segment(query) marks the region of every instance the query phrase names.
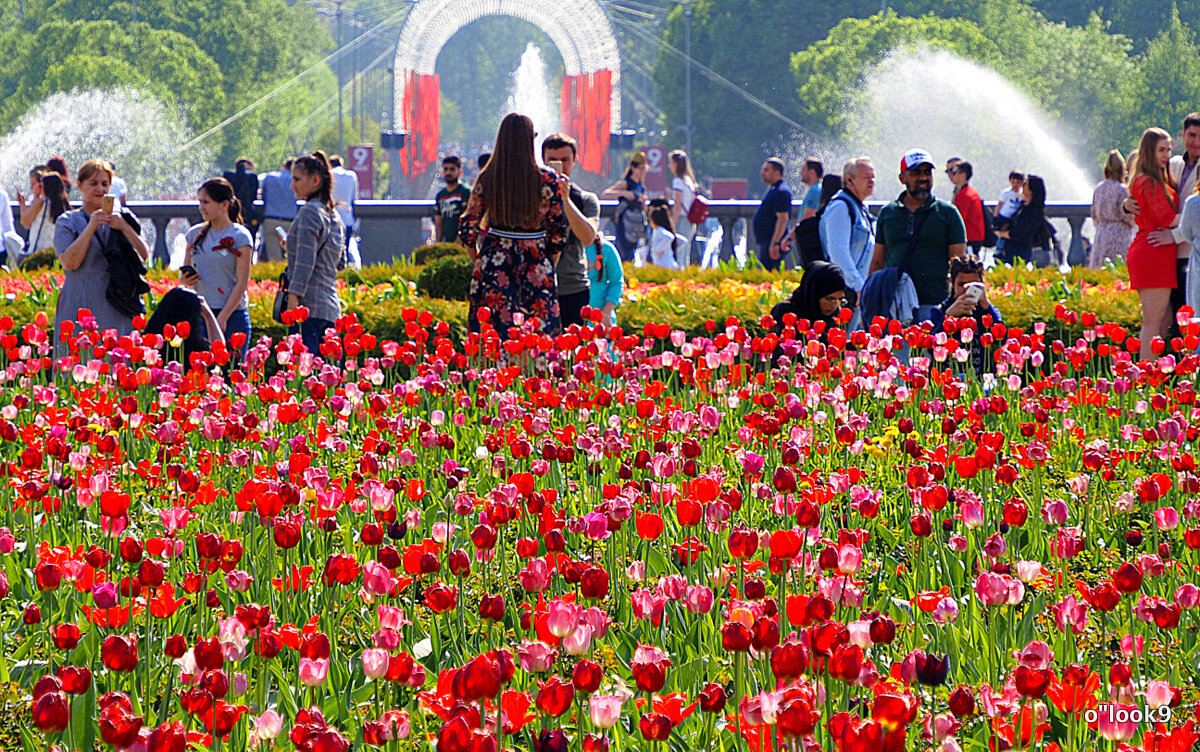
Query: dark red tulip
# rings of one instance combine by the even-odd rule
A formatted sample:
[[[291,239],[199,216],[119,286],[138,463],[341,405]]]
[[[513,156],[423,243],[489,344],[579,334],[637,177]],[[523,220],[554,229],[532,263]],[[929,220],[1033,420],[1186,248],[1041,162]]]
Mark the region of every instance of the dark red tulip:
[[[70,718],[70,704],[66,694],[61,691],[45,692],[33,702],[31,709],[33,724],[44,734],[60,733],[67,728]]]
[[[123,561],[130,564],[134,564],[139,562],[143,555],[143,544],[138,540],[131,537],[124,537],[119,544],[119,552]]]
[[[498,621],[503,620],[505,613],[505,602],[503,596],[498,594],[484,594],[481,598],[479,609],[479,614],[481,618],[493,621]]]
[[[83,666],[63,666],[58,671],[58,676],[62,682],[63,691],[75,695],[82,695],[90,689],[93,677],[90,668]]]
[[[568,752],[569,748],[569,741],[565,733],[560,729],[543,729],[534,741],[534,752]]]
[[[973,715],[976,711],[976,701],[971,689],[960,684],[950,695],[948,699],[948,705],[950,712],[959,718],[965,718]]]
[[[299,543],[301,535],[301,528],[300,524],[289,521],[277,522],[274,528],[273,535],[273,539],[277,547],[285,550],[293,548]]]
[[[77,646],[81,636],[81,632],[78,626],[72,623],[58,624],[51,631],[52,641],[57,649],[67,651],[74,650]]]
[[[758,535],[756,531],[739,526],[732,529],[729,534],[728,541],[728,549],[731,556],[737,560],[745,560],[753,557],[758,548]]]
[[[585,694],[592,694],[598,690],[604,676],[604,671],[600,665],[588,659],[581,659],[575,666],[572,673],[572,682],[576,690]]]
[[[710,682],[703,687],[699,694],[699,699],[701,710],[707,713],[719,713],[723,711],[728,700],[728,694],[723,686]]]
[[[35,566],[34,573],[37,589],[43,592],[57,590],[62,580],[62,572],[61,568],[58,564],[47,562],[43,562]]]
[[[1015,687],[1022,696],[1037,699],[1043,697],[1046,693],[1054,673],[1048,669],[1033,669],[1024,665],[1018,665],[1014,673]]]
[[[136,636],[109,635],[103,639],[101,647],[101,657],[104,664],[109,670],[120,672],[129,672],[134,670],[138,663],[138,649]]]
[[[739,622],[730,622],[722,625],[722,648],[728,652],[746,652],[750,651],[752,634],[749,628]]]
[[[580,593],[587,600],[601,600],[605,598],[609,591],[610,577],[608,572],[605,568],[598,566],[589,566],[582,574],[580,581]]]
[[[644,738],[649,741],[665,741],[669,739],[672,726],[670,719],[666,715],[659,713],[649,713],[642,716],[639,720],[639,728]]]

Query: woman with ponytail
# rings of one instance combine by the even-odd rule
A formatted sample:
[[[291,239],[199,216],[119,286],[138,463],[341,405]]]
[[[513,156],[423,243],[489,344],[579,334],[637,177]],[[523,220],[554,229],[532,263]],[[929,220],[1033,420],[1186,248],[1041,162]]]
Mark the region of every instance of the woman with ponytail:
[[[223,178],[213,178],[201,185],[197,192],[200,212],[205,221],[190,228],[185,235],[187,245],[182,273],[182,284],[194,288],[199,284],[204,298],[215,314],[218,327],[233,349],[238,363],[245,357],[250,331],[247,290],[253,254],[252,237],[248,229],[242,224],[241,207],[230,183]],[[236,333],[241,333],[235,348],[233,340]],[[217,340],[216,332],[210,332],[209,340]]]
[[[326,330],[333,327],[341,312],[336,286],[338,272],[345,267],[345,229],[332,200],[332,176],[328,159],[322,151],[295,158],[292,168],[292,188],[297,198],[305,202],[289,228],[286,246],[288,289],[288,310],[304,306],[308,311],[307,319],[292,328],[291,333],[301,333],[304,344],[311,354],[319,355],[319,347]]]

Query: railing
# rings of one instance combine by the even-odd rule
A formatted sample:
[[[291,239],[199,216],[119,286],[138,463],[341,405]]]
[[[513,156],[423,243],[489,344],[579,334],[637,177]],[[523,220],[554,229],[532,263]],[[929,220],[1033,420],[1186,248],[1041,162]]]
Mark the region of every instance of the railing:
[[[364,264],[388,263],[396,258],[410,255],[413,249],[426,241],[426,232],[421,221],[432,216],[433,204],[428,200],[372,200],[357,202],[355,212],[360,221],[360,252]],[[153,254],[156,264],[165,266],[169,263],[168,226],[172,220],[183,219],[190,224],[201,220],[197,203],[186,201],[157,201],[153,202],[131,202],[130,208],[142,222],[144,234],[153,237]],[[719,223],[723,231],[721,260],[732,258],[735,239],[748,230],[741,223],[750,221],[759,205],[759,201],[711,201],[708,214]],[[1084,262],[1085,251],[1083,226],[1090,216],[1090,204],[1048,203],[1045,211],[1049,218],[1065,220],[1069,228],[1069,241],[1064,241],[1068,262],[1074,265]],[[601,219],[613,220],[617,207],[616,201],[601,201]],[[877,214],[883,203],[869,203],[871,211]],[[795,204],[796,217],[801,213],[800,205]],[[24,231],[17,221],[18,233]]]

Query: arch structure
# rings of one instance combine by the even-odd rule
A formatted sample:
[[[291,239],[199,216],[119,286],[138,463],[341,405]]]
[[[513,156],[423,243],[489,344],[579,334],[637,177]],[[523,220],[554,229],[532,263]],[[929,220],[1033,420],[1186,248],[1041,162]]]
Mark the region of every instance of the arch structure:
[[[410,134],[399,160],[410,181],[436,162],[440,131],[440,83],[434,66],[441,49],[459,29],[485,16],[510,16],[529,22],[547,34],[563,57],[565,73],[561,88],[560,113],[561,128],[580,141],[579,167],[590,172],[606,172],[609,134],[621,128],[619,47],[611,23],[598,0],[422,0],[414,5],[400,31],[394,68],[394,124]]]

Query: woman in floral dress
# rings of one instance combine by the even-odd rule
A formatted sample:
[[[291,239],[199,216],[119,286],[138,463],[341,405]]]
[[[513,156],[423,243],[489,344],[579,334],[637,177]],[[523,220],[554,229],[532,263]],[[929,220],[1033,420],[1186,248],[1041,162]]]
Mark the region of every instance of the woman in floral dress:
[[[519,313],[525,321],[535,317],[543,334],[557,334],[561,326],[555,265],[568,240],[569,226],[562,204],[570,184],[551,170],[538,167],[532,146],[535,135],[531,119],[513,112],[502,120],[491,158],[476,180],[465,212],[460,221],[459,238],[474,262],[470,294],[469,324],[472,331],[480,331],[480,311],[486,307],[491,313],[490,323],[503,339]]]
[[[1089,267],[1096,269],[1101,268],[1110,260],[1115,263],[1123,261],[1134,236],[1134,215],[1125,212],[1122,206],[1129,193],[1124,183],[1126,175],[1125,161],[1120,152],[1114,148],[1109,154],[1104,170],[1105,180],[1096,186],[1091,207],[1091,215],[1095,229],[1095,235],[1088,263]]]

